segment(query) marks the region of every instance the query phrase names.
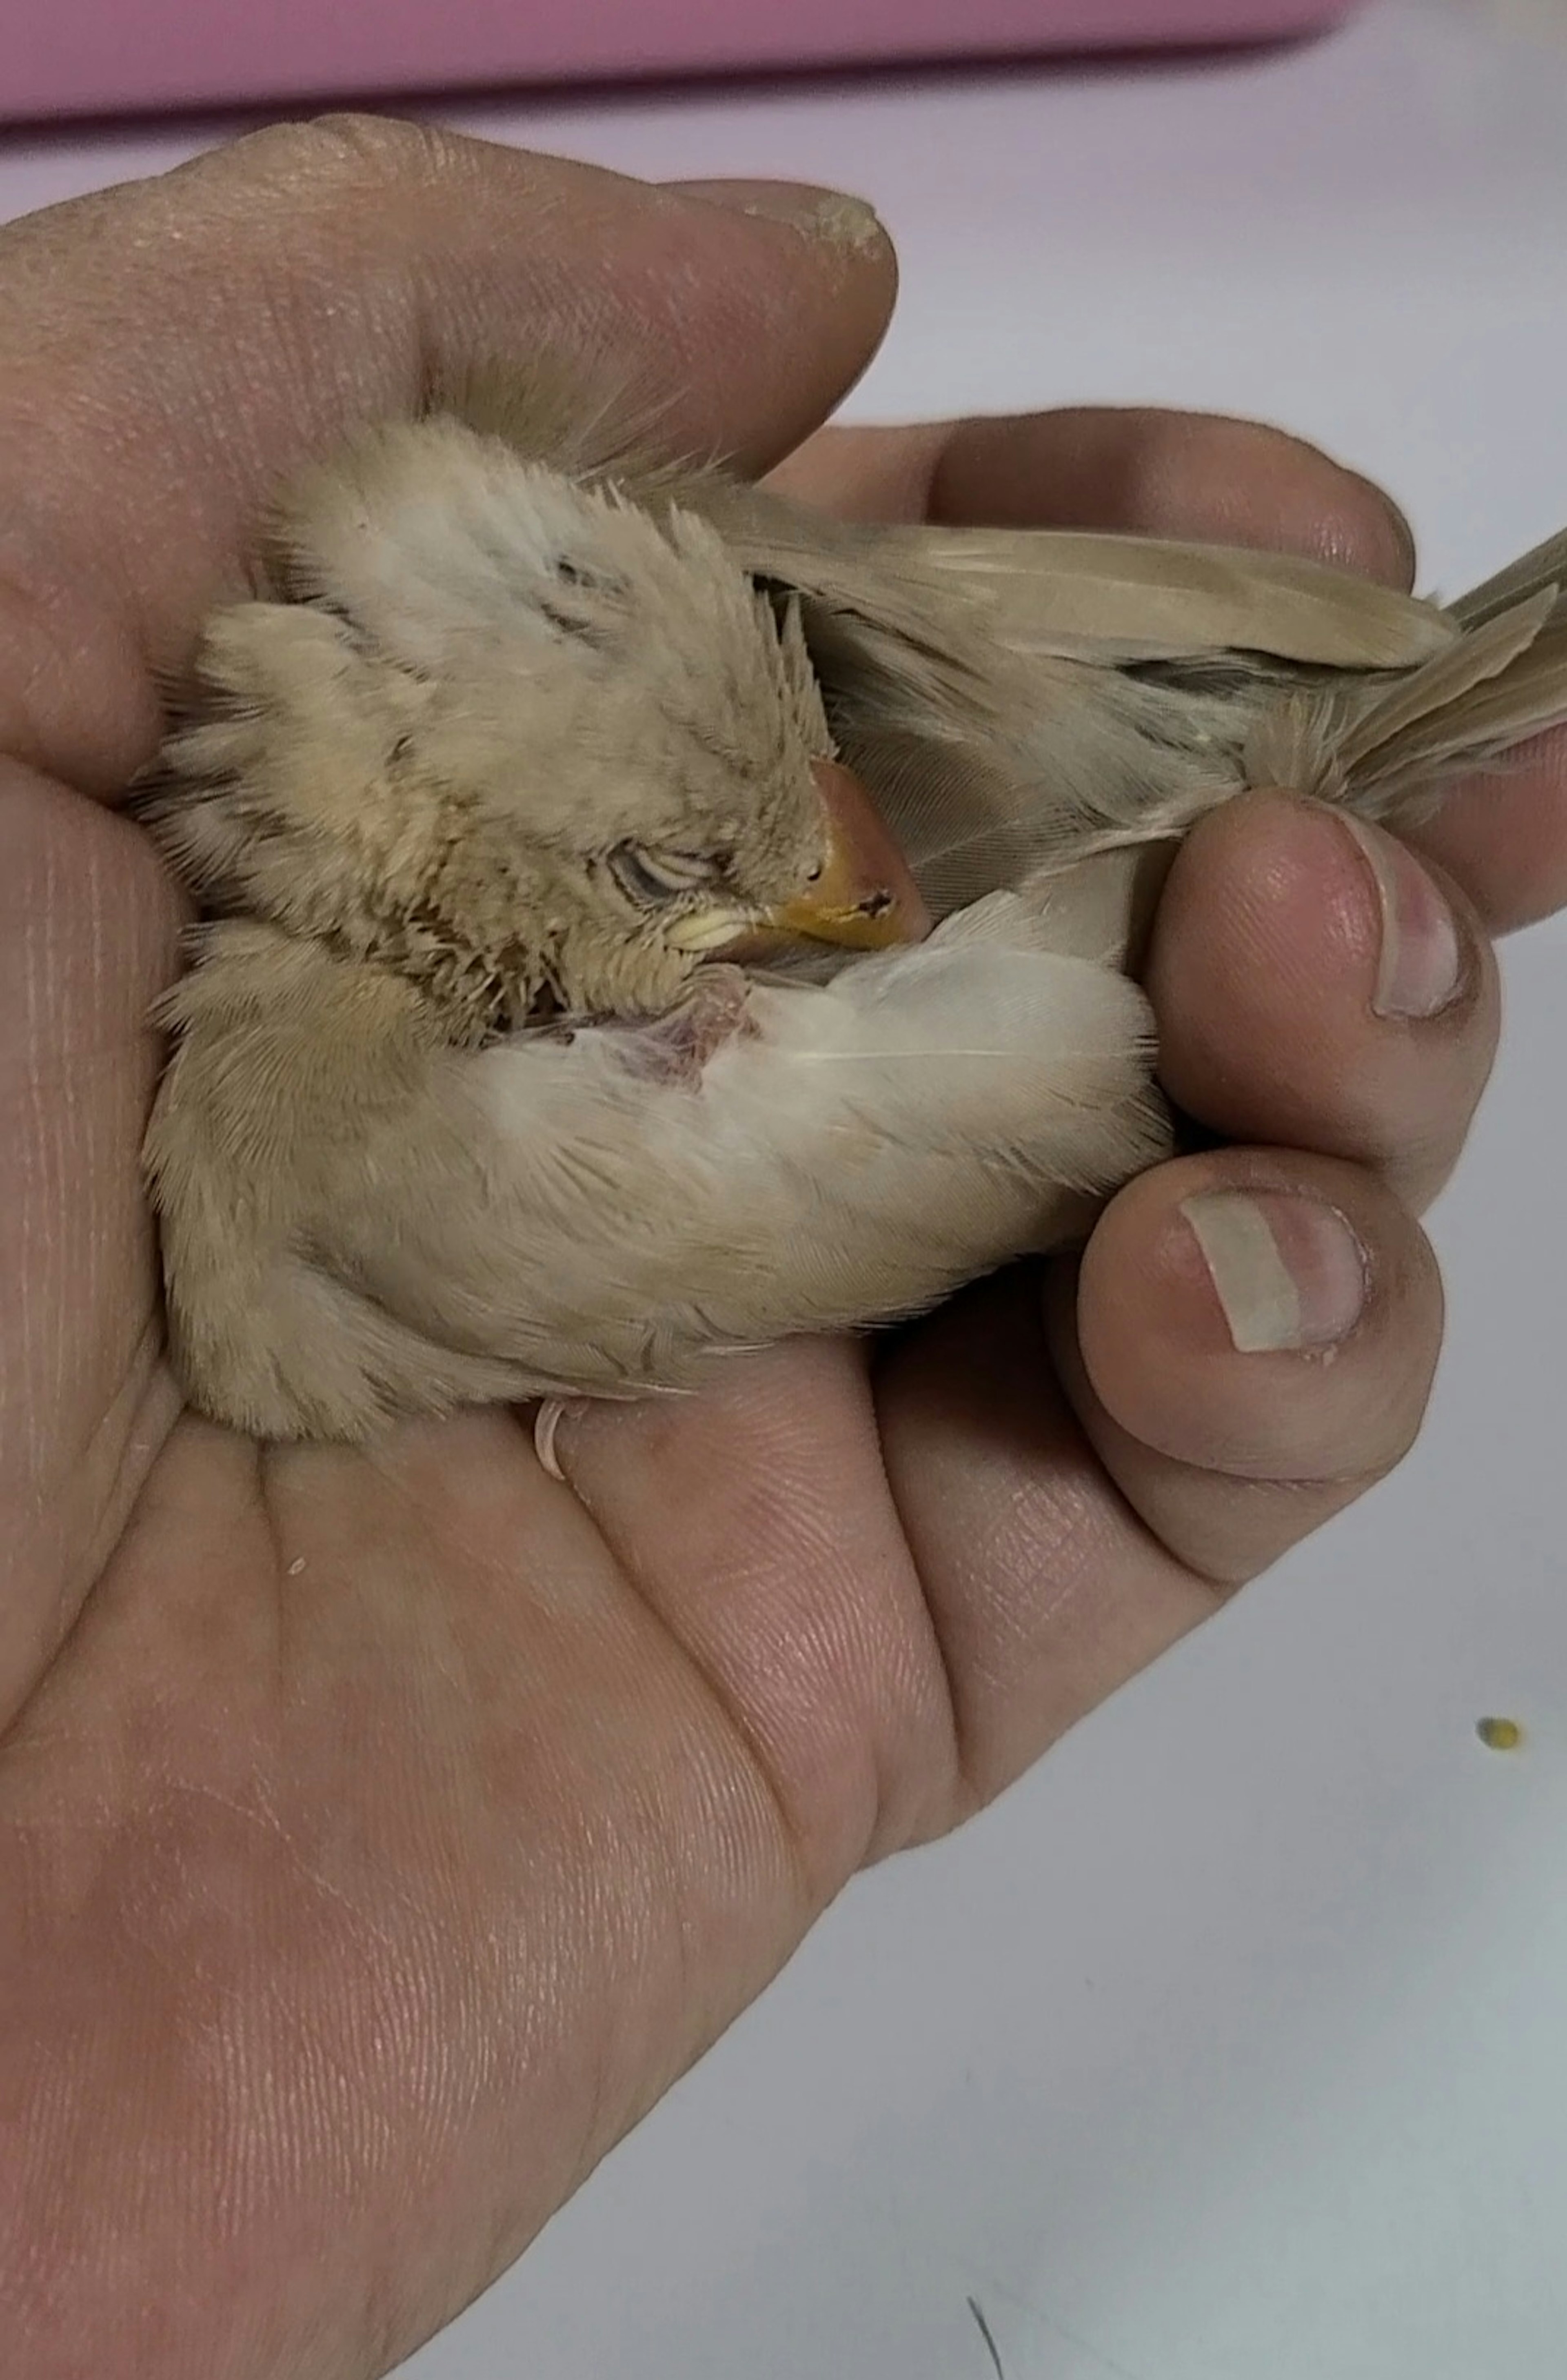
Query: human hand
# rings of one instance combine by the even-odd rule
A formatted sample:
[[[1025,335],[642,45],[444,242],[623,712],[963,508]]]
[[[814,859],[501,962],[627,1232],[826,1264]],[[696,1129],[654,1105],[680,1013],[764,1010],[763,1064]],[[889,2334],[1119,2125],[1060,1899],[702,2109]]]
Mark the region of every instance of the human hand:
[[[176,895],[113,797],[158,739],[157,682],[239,568],[256,508],[281,473],[358,417],[414,406],[430,369],[556,344],[641,359],[672,397],[670,433],[772,463],[820,419],[876,343],[893,294],[889,251],[864,222],[795,192],[793,225],[406,128],[353,123],[264,135],[158,182],[82,201],[0,234],[0,826],[3,1293],[10,1328],[0,1448],[0,2363],[37,2380],[302,2380],[382,2372],[493,2276],[767,1979],[857,1865],[956,1823],[1136,1670],[1394,1462],[1417,1426],[1440,1329],[1436,1272],[1414,1216],[1452,1163],[1490,1060],[1496,1020],[1488,932],[1567,896],[1561,738],[1502,785],[1448,804],[1430,846],[1458,880],[1460,994],[1428,1019],[1379,1019],[1377,879],[1342,825],[1306,804],[1259,795],[1204,822],[1172,873],[1148,963],[1172,1090],[1233,1147],[1160,1169],[1112,1203],[1082,1262],[990,1282],[884,1350],[804,1343],[734,1366],[698,1403],[590,1413],[558,1434],[567,1488],[540,1471],[527,1423],[494,1411],[399,1432],[370,1452],[251,1447],[180,1412],[158,1348],[156,1278],[136,1157],[156,1054],[142,1018],[175,964]],[[785,466],[796,490],[857,510],[1051,520],[1290,543],[1403,578],[1407,545],[1375,492],[1273,432],[1152,416],[1076,415],[909,431],[826,433]],[[1365,1255],[1365,1309],[1336,1352],[1235,1352],[1183,1199],[1265,1187],[1291,1253],[1314,1199],[1346,1219]]]

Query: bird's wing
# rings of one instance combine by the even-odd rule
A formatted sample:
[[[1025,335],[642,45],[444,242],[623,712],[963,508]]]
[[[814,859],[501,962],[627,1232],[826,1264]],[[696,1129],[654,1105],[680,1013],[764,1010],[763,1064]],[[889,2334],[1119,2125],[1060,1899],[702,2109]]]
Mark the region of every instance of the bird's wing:
[[[925,528],[894,533],[891,549],[989,604],[1000,634],[1019,650],[1071,650],[1132,661],[1188,659],[1227,651],[1246,652],[1302,664],[1367,669],[1404,668],[1447,648],[1457,635],[1453,624],[1434,605],[1298,555],[1111,535],[1071,532]]]
[[[1459,634],[1455,622],[1438,606],[1319,562],[1289,553],[1076,531],[846,524],[830,521],[768,493],[714,479],[704,490],[688,482],[682,498],[709,509],[747,567],[840,606],[897,635],[943,633],[953,613],[973,611],[975,633],[1020,651],[1112,664],[1249,653],[1300,664],[1364,669],[1406,668],[1445,649]]]
[[[1053,1244],[1083,1222],[1085,1194],[1102,1194],[1164,1151],[1168,1128],[1149,1088],[1148,1014],[1139,991],[1115,972],[1051,949],[1049,915],[1003,894],[966,913],[917,949],[856,962],[826,986],[750,985],[743,1021],[694,1074],[667,1067],[632,1027],[522,1038],[443,1067],[430,1127],[391,1152],[370,1152],[333,1198],[329,1261],[422,1338],[516,1367],[536,1393],[612,1394],[695,1385],[711,1352],[767,1343],[795,1332],[863,1328],[918,1310],[1010,1257]]]

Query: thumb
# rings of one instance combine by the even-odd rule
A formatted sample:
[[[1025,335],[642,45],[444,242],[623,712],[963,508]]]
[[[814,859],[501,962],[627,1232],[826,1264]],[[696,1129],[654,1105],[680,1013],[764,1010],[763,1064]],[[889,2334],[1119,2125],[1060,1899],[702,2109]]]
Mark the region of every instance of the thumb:
[[[266,129],[161,176],[68,202],[0,232],[0,747],[96,793],[111,791],[151,754],[159,730],[155,672],[180,664],[202,610],[237,578],[258,512],[281,477],[361,419],[416,407],[425,387],[470,365],[551,352],[611,360],[659,407],[671,445],[731,454],[745,468],[765,468],[815,427],[863,370],[884,331],[896,280],[891,248],[869,209],[836,194],[773,183],[652,187],[592,168],[392,120],[349,117]]]

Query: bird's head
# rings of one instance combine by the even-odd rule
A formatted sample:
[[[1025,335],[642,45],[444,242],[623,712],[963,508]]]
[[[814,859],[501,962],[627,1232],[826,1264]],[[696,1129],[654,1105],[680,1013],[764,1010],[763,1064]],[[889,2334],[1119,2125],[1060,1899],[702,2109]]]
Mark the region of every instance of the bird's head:
[[[169,757],[188,783],[209,780],[217,811],[203,828],[186,799],[163,805],[164,840],[200,891],[238,880],[233,898],[298,929],[332,933],[466,999],[480,982],[504,983],[509,1002],[542,990],[570,1013],[644,1013],[667,1007],[702,959],[803,937],[864,950],[918,937],[927,922],[911,878],[862,787],[838,762],[797,613],[759,591],[705,523],[674,508],[657,517],[607,490],[587,488],[450,421],[383,431],[298,491],[280,526],[277,602],[237,607],[213,624],[202,664],[225,711],[177,738]]]

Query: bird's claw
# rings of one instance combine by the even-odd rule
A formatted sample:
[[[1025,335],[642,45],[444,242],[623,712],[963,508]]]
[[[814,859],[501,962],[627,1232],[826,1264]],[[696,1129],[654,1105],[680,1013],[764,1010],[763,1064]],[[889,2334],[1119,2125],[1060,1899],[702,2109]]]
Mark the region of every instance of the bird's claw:
[[[586,1400],[552,1398],[541,1402],[537,1412],[534,1427],[534,1439],[536,1453],[541,1466],[548,1475],[563,1484],[569,1484],[555,1451],[556,1433],[563,1419],[575,1418],[586,1410]]]

